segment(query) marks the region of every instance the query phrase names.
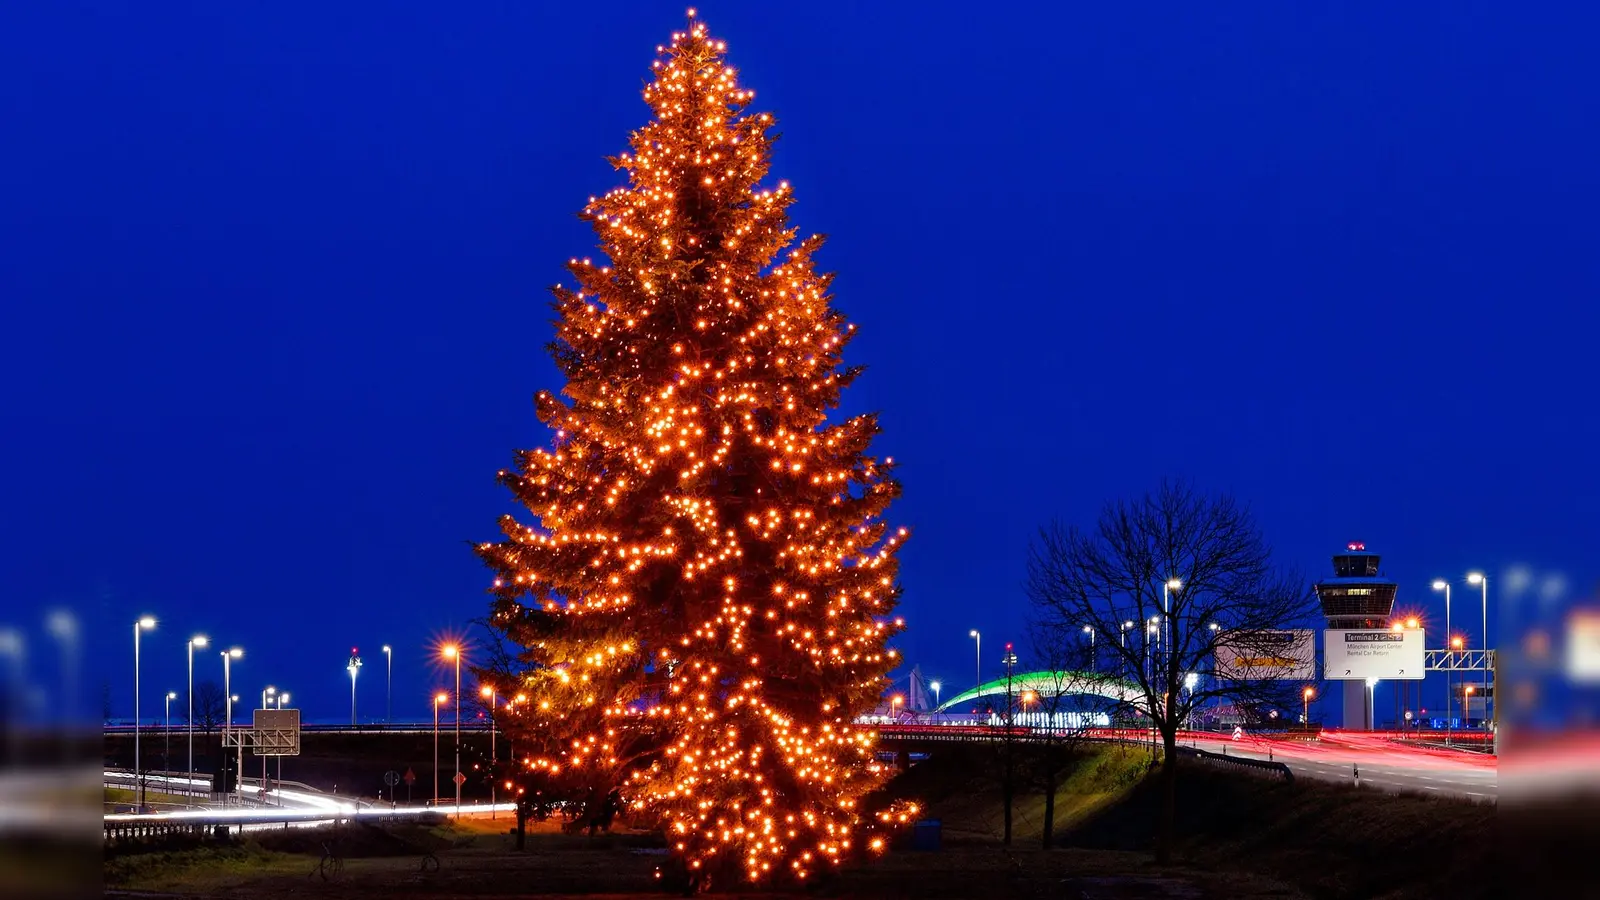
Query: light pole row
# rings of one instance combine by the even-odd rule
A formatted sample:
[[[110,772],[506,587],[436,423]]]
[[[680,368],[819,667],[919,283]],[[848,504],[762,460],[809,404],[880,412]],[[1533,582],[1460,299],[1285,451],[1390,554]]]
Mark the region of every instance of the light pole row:
[[[1446,609],[1446,650],[1447,668],[1446,743],[1450,742],[1454,729],[1453,711],[1457,705],[1454,696],[1455,653],[1467,649],[1468,644],[1464,637],[1454,634],[1451,619],[1451,581],[1437,578],[1432,584],[1433,590],[1444,592]],[[1485,717],[1486,721],[1489,699],[1489,636],[1487,624],[1487,598],[1488,578],[1483,572],[1473,571],[1464,576],[1467,583],[1480,588],[1482,624],[1482,662],[1480,667],[1483,673],[1485,693]],[[1467,701],[1469,694],[1465,693],[1460,704],[1464,720],[1471,711]]]

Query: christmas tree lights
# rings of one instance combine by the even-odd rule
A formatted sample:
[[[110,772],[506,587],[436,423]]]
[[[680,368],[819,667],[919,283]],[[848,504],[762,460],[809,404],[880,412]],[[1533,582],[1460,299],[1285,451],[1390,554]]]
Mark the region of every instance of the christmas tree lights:
[[[523,649],[515,691],[525,696],[504,718],[522,776],[585,787],[594,798],[620,792],[632,814],[658,822],[689,871],[738,871],[744,879],[805,878],[844,859],[884,849],[884,832],[915,815],[908,805],[863,817],[860,802],[888,774],[874,754],[875,733],[852,720],[877,704],[897,659],[888,641],[900,630],[896,555],[906,531],[889,529],[882,516],[900,490],[891,461],[869,454],[877,417],[827,418],[859,371],[841,362],[855,328],[830,306],[830,277],[814,268],[821,236],[798,239],[786,216],[794,195],[786,181],[766,188],[774,120],[747,108],[753,97],[691,9],[688,28],[661,48],[644,96],[655,118],[630,137],[631,151],[611,159],[628,183],[588,202],[582,214],[599,236],[607,260],[570,259],[573,285],[554,288],[557,336],[550,349],[566,381],[562,394],[538,393],[536,414],[555,433],[550,448],[524,451],[499,478],[533,519],[502,518],[503,540],[477,546],[494,573],[492,623]]]

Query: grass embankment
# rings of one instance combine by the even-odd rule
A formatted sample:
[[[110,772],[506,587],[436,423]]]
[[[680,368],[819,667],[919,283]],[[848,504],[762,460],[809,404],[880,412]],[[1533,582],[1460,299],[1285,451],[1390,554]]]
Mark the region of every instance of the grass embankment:
[[[1292,784],[1186,764],[1180,775],[1177,855],[1172,865],[1154,866],[1151,850],[1160,792],[1147,753],[1136,748],[1097,747],[1078,756],[1056,792],[1056,847],[1041,848],[1044,796],[1036,789],[1018,790],[1011,847],[1001,847],[1002,816],[996,748],[945,749],[894,779],[888,793],[922,800],[928,817],[941,820],[945,846],[937,854],[899,850],[876,864],[844,872],[808,892],[817,897],[940,900],[1004,894],[1010,900],[1033,898],[1138,897],[1192,900],[1368,900],[1447,896],[1455,900],[1496,895],[1488,852],[1494,810],[1449,800],[1395,796],[1303,780]],[[452,898],[478,897],[645,896],[660,893],[651,873],[664,860],[658,836],[624,832],[592,839],[559,833],[558,823],[544,823],[519,853],[505,832],[512,822],[477,820],[428,826],[393,826],[387,832],[368,825],[263,832],[247,841],[168,853],[138,853],[106,860],[106,887],[264,900],[287,893],[313,897],[395,894]],[[328,840],[344,858],[343,870],[330,881],[310,876]],[[420,865],[430,852],[439,860],[437,872]]]
[[[119,809],[133,806],[137,801],[137,793],[134,789],[114,788],[103,788],[103,802],[107,811],[111,811],[113,807]],[[193,798],[146,789],[145,794],[145,803],[152,808],[168,807],[186,807],[196,802]]]
[[[1346,900],[1435,896],[1458,898],[1489,896],[1485,866],[1493,849],[1494,807],[1434,796],[1399,796],[1306,779],[1291,783],[1184,762],[1178,781],[1175,855],[1169,873],[1186,873],[1204,883],[1212,874],[1279,881],[1312,897]],[[1057,793],[1055,848],[1122,855],[1132,871],[1150,870],[1162,792],[1148,753],[1134,748],[1096,748],[1085,751]],[[926,798],[929,818],[942,818],[947,839],[954,845],[995,843],[1001,833],[1002,807],[994,764],[978,754],[942,754],[905,774],[895,788]],[[1043,804],[1042,792],[1028,789],[1016,797],[1012,846],[1022,850],[1040,845]]]

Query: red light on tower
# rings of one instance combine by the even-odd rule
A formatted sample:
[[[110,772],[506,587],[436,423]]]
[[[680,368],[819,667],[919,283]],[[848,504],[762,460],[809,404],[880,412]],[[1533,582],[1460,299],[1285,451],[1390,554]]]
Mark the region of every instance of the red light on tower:
[[[1350,542],[1347,546],[1347,550],[1354,552],[1366,550],[1363,542]]]

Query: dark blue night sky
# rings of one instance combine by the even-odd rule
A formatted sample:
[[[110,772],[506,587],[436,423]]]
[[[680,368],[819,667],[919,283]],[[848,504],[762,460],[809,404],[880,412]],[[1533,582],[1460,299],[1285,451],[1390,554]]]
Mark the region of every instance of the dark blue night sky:
[[[1570,604],[1600,583],[1596,208],[1600,206],[1600,117],[1588,41],[1600,24],[1594,11],[1461,2],[1382,4],[956,4],[924,2],[706,3],[701,12],[783,131],[773,174],[797,185],[797,226],[827,233],[838,304],[863,330],[849,359],[869,367],[847,403],[884,414],[879,450],[901,461],[906,494],[892,517],[915,530],[904,556],[906,659],[960,687],[972,677],[971,627],[991,646],[1023,635],[1022,560],[1031,533],[1051,516],[1087,523],[1102,503],[1179,475],[1250,501],[1283,562],[1320,577],[1346,540],[1383,552],[1405,608],[1443,614],[1430,579],[1487,568],[1496,606],[1511,585]],[[684,22],[681,3],[61,3],[8,3],[0,14],[0,361],[5,438],[0,445],[0,617],[27,630],[34,667],[54,665],[39,611],[63,603],[90,618],[91,686],[111,680],[115,715],[131,716],[131,623],[144,612],[162,619],[145,641],[145,715],[183,682],[183,641],[195,631],[245,648],[234,689],[250,697],[269,682],[296,693],[308,719],[348,716],[347,654],[361,646],[363,710],[382,710],[381,644],[395,646],[395,717],[422,718],[442,673],[429,648],[485,612],[488,575],[469,550],[509,505],[493,477],[515,448],[545,443],[530,397],[560,383],[542,348],[550,335],[546,288],[595,243],[574,212],[619,179],[604,161],[648,115],[639,95],[655,47]],[[1455,596],[1476,622],[1476,596],[1462,583]],[[196,675],[221,679],[214,652]]]

